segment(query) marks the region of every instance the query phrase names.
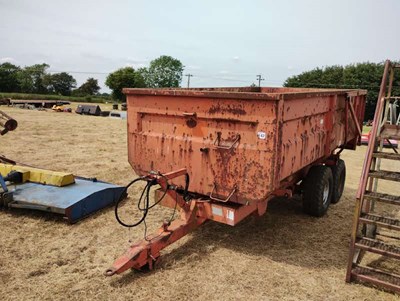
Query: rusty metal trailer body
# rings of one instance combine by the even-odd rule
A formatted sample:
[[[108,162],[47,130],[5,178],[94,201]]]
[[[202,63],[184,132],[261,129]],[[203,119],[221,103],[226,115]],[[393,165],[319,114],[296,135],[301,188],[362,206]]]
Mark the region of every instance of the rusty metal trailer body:
[[[128,109],[128,143],[129,161],[137,174],[144,175],[153,170],[164,172],[186,168],[191,180],[190,187],[191,191],[216,199],[226,200],[230,194],[229,201],[243,204],[265,200],[274,191],[291,186],[307,167],[317,162],[326,160],[338,148],[355,149],[359,136],[357,128],[350,115],[350,110],[346,110],[349,97],[354,97],[354,109],[358,123],[361,127],[364,111],[365,95],[363,91],[274,88],[261,88],[261,92],[250,92],[258,89],[240,89],[167,90],[127,89]]]
[[[149,181],[155,181],[171,196],[163,201],[164,205],[172,207],[178,204],[181,209],[182,219],[169,225],[164,224],[155,235],[135,245],[107,271],[107,275],[121,272],[130,267],[139,268],[146,263],[150,266],[159,255],[159,251],[206,220],[213,220],[234,225],[253,212],[264,213],[268,202],[274,196],[290,196],[298,189],[298,184],[307,174],[313,165],[335,165],[342,149],[355,149],[360,140],[365,104],[366,90],[356,90],[279,88],[199,88],[195,89],[124,89],[128,106],[128,159],[136,173]],[[186,185],[183,175],[187,175],[186,180],[191,178],[186,197],[182,197],[182,189],[175,189]]]

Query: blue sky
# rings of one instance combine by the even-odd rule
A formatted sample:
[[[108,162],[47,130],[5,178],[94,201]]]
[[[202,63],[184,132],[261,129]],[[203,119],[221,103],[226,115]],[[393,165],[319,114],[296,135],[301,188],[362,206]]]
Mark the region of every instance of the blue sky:
[[[12,0],[0,0],[0,62],[8,61],[22,66],[45,62],[50,64],[52,71],[69,71],[81,84],[87,77],[96,77],[104,88],[105,74],[124,66],[142,67],[147,66],[151,60],[161,55],[170,55],[181,60],[185,67],[185,72],[195,75],[191,78],[191,86],[246,86],[256,81],[256,74],[262,74],[265,79],[263,86],[279,86],[289,76],[320,66],[367,61],[378,62],[387,58],[400,60],[399,18],[400,12],[400,1],[394,0],[334,0],[228,1],[166,1],[108,1]]]

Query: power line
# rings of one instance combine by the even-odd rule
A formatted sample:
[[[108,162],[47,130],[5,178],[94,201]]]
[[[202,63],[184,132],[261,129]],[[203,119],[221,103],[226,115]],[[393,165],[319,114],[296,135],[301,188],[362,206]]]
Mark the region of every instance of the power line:
[[[196,74],[196,77],[210,79],[214,79],[227,81],[238,82],[248,83],[251,81],[247,81],[238,79],[227,78],[212,76],[197,76]]]
[[[47,72],[52,73],[61,73],[61,72],[77,74],[92,74],[103,75],[107,75],[111,73],[112,73],[112,71],[110,72],[102,72],[86,71],[62,71],[50,70]]]
[[[52,70],[34,69],[22,69],[21,71],[33,73],[31,72],[42,72],[42,71],[50,73],[64,73],[83,74],[94,74],[103,75],[107,75],[113,72],[114,71],[106,72],[88,71],[70,71],[62,70],[64,71],[58,70]]]
[[[345,84],[329,83],[311,82],[307,82],[307,84],[306,85],[302,85],[302,87],[310,87],[308,88],[317,87],[325,87],[346,88],[365,88],[363,89],[372,88],[377,88],[381,87],[379,85],[359,84]],[[203,76],[196,75],[197,78],[212,79],[234,82],[248,83],[252,81],[250,80],[248,81],[244,80],[229,78],[220,77],[214,76],[209,76],[201,75]],[[266,80],[263,78],[260,80],[265,80],[266,83],[276,83],[281,84],[285,82],[285,80],[271,79]],[[257,79],[258,81],[258,76]]]

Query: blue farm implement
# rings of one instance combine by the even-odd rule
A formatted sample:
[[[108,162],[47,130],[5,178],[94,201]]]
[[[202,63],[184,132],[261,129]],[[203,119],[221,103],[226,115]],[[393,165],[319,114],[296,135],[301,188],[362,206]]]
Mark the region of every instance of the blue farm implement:
[[[19,208],[45,211],[63,215],[70,223],[74,223],[103,208],[113,204],[119,199],[124,192],[124,188],[116,185],[92,179],[77,177],[69,173],[51,171],[18,164],[17,163],[0,155],[0,183],[1,187],[0,196],[0,207],[5,208]],[[18,123],[8,115],[0,111],[0,131],[2,135],[17,128]]]

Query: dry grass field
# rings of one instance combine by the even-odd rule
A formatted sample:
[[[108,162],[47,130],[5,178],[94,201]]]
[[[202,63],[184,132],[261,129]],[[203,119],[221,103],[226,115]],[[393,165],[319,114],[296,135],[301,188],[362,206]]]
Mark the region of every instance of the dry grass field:
[[[314,218],[303,214],[300,200],[272,200],[266,215],[260,218],[250,217],[236,227],[210,222],[165,250],[156,270],[149,273],[129,272],[109,278],[102,275],[104,271],[129,246],[130,242],[143,238],[143,228],[125,229],[115,221],[113,208],[108,208],[74,225],[68,225],[59,216],[38,212],[13,209],[0,211],[1,228],[0,241],[0,300],[266,300],[398,300],[399,296],[357,284],[348,284],[344,282],[355,193],[366,148],[361,146],[356,152],[345,151],[343,157],[346,162],[348,175],[344,195],[338,204],[332,206],[324,218]],[[0,138],[0,153],[21,162],[49,169],[71,172],[78,175],[93,177],[119,184],[126,184],[135,176],[127,161],[126,121],[121,120],[64,113],[25,110],[1,107],[18,121],[19,129]],[[164,208],[157,208],[151,212],[147,221],[150,228],[158,227],[163,219],[169,216],[171,211]],[[386,190],[398,189],[398,184],[385,183]],[[399,170],[400,165],[391,162],[390,167]],[[137,212],[131,218],[140,217]]]

